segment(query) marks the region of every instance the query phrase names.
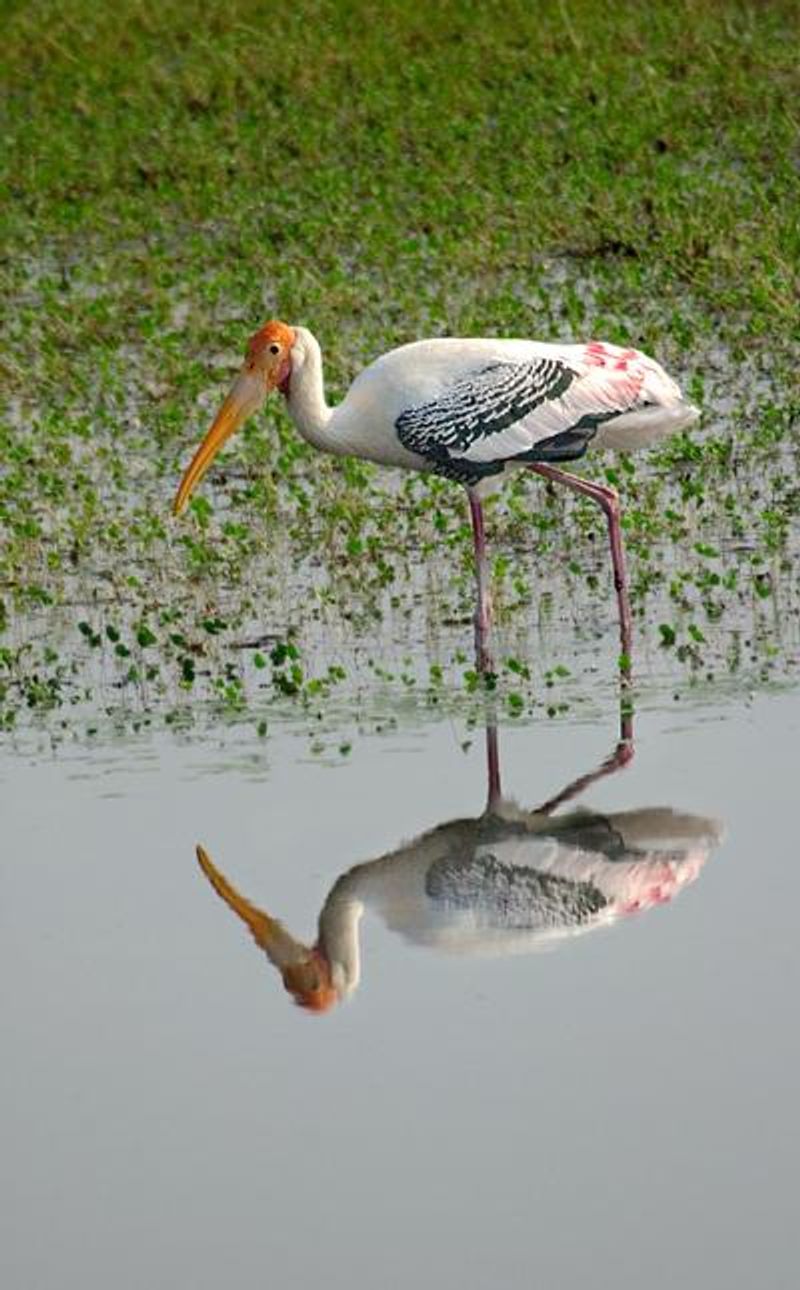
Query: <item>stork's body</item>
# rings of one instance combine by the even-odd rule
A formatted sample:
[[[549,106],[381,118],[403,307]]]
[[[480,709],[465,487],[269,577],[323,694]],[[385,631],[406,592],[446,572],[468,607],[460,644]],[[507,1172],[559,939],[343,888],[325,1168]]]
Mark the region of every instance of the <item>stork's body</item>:
[[[657,440],[697,416],[663,368],[640,352],[604,344],[558,345],[522,340],[441,338],[410,343],[381,356],[356,377],[341,404],[331,410],[325,401],[320,348],[310,332],[295,328],[306,357],[299,378],[290,377],[287,394],[288,409],[301,435],[325,451],[361,457],[382,464],[438,473],[478,489],[484,479],[531,462],[571,460],[583,455],[592,439],[600,447],[629,450]]]
[[[492,611],[487,580],[481,495],[505,470],[527,468],[595,499],[607,516],[618,600],[623,654],[629,652],[631,629],[616,492],[561,471],[556,464],[581,458],[590,444],[627,451],[647,445],[692,423],[698,414],[663,368],[642,352],[599,342],[577,345],[556,345],[525,340],[440,338],[410,343],[379,357],[355,379],[343,401],[333,409],[326,403],[320,347],[310,331],[271,321],[252,338],[244,367],[216,420],[184,476],[174,507],[179,513],[220,446],[244,418],[257,409],[270,389],[280,388],[299,433],[317,448],[338,455],[353,455],[387,466],[433,472],[465,485],[469,493],[475,545],[478,597],[476,633],[481,666],[490,666],[486,641]]]

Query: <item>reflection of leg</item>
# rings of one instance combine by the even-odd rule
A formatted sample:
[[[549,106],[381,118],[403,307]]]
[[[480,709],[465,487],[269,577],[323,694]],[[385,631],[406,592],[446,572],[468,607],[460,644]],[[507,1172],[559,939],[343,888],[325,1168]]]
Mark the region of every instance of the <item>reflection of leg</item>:
[[[617,492],[612,488],[585,480],[549,465],[536,463],[529,466],[533,472],[553,482],[561,484],[580,494],[591,498],[602,508],[607,521],[618,608],[622,660],[620,669],[627,675],[630,669],[632,638],[632,618],[628,593],[620,520],[620,506]]]
[[[497,726],[489,722],[486,727],[487,779],[488,790],[487,795],[487,812],[491,813],[496,809],[501,800],[501,790]]]
[[[549,814],[572,799],[603,778],[625,768],[634,758],[633,727],[633,709],[624,685],[620,700],[620,729],[618,742],[607,758],[595,769],[575,779],[560,792],[537,808],[537,814]]]
[[[620,698],[620,745],[628,745],[630,749],[629,760],[633,757],[633,724],[634,710],[632,697],[628,691],[624,678],[621,686],[622,692]]]
[[[475,618],[475,642],[477,666],[478,671],[484,673],[494,671],[494,666],[490,651],[490,636],[492,620],[492,606],[487,558],[483,512],[480,500],[472,491],[468,490],[471,517],[473,530],[477,593],[477,604]]]
[[[634,757],[634,749],[632,739],[632,717],[622,716],[622,735],[612,753],[594,770],[575,779],[560,792],[537,808],[535,813],[548,815],[583,792],[592,785],[605,777],[626,767]]]

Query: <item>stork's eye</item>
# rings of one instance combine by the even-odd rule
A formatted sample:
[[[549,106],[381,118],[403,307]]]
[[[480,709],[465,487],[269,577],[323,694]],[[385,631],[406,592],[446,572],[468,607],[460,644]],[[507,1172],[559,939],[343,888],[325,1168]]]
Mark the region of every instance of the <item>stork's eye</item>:
[[[280,351],[280,346],[276,343],[272,343],[269,348],[271,353],[277,355]]]

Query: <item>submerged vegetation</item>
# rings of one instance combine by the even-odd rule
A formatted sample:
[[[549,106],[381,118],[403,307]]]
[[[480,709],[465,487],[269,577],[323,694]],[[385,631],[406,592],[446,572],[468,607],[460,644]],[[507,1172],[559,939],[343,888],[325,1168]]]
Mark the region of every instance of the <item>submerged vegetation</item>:
[[[9,8],[4,39],[2,303],[0,458],[0,727],[12,731],[32,715],[53,729],[97,730],[99,721],[185,723],[200,702],[248,719],[265,735],[274,711],[371,713],[376,724],[404,704],[446,707],[477,690],[471,655],[471,543],[461,490],[439,480],[394,476],[353,461],[322,459],[297,438],[277,402],[238,438],[180,523],[168,511],[180,470],[236,368],[247,335],[271,315],[310,325],[323,344],[332,399],[365,361],[392,345],[427,334],[494,334],[623,340],[655,353],[705,409],[701,428],[640,459],[588,458],[585,470],[616,482],[623,496],[638,640],[635,667],[639,684],[670,695],[685,685],[756,685],[791,677],[798,661],[800,254],[800,18],[796,4],[675,1],[613,7],[583,0],[378,5],[305,0],[280,10],[256,0],[124,0],[108,10],[83,0],[36,0]],[[601,516],[521,475],[505,486],[490,510],[498,610],[498,704],[509,716],[590,708],[598,674],[613,680],[615,625]]]

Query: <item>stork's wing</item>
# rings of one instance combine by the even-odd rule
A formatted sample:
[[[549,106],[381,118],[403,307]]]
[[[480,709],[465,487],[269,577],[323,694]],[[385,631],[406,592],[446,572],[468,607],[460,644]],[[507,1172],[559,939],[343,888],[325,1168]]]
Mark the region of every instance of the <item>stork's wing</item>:
[[[620,372],[610,381],[607,375],[551,357],[537,357],[525,362],[497,361],[453,382],[435,399],[405,410],[395,422],[399,439],[407,449],[435,463],[437,472],[468,482],[501,469],[504,462],[520,458],[539,461],[569,461],[583,454],[598,425],[640,404],[641,379]]]

